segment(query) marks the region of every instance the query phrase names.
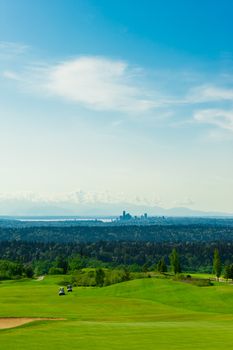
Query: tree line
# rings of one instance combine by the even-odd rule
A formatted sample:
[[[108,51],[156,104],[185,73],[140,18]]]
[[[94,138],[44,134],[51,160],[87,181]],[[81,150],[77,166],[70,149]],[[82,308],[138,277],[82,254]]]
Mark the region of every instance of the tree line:
[[[104,257],[104,259],[98,259],[94,253],[96,249],[96,243],[91,243],[89,256],[84,253],[86,245],[82,244],[82,254],[76,252],[74,244],[43,243],[15,242],[2,242],[0,248],[0,280],[7,279],[25,277],[31,277],[35,275],[54,274],[71,274],[75,271],[80,271],[85,268],[91,268],[98,269],[107,268],[107,269],[132,272],[144,272],[157,271],[163,274],[168,272],[172,272],[176,275],[184,271],[192,271],[182,264],[184,260],[181,254],[174,245],[170,245],[170,250],[168,256],[163,256],[162,246],[159,247],[160,253],[157,260],[148,259],[149,255],[144,255],[144,260],[139,264],[130,262],[128,264],[124,258],[118,260],[111,258],[106,259],[106,251],[103,250],[104,245],[98,242],[98,249],[102,249],[99,257]],[[211,261],[208,272],[213,272],[218,279],[222,274],[227,279],[233,279],[233,265],[232,260],[223,261],[218,248],[215,247],[211,254]],[[115,247],[114,252],[119,254],[126,253],[125,248],[131,249],[131,254],[133,254],[133,246],[128,247],[129,242],[118,242],[120,246],[115,246],[112,241],[111,246]],[[145,249],[148,248],[148,244],[152,248],[154,244],[147,242]],[[135,250],[142,248],[138,243]],[[125,278],[118,274],[118,279]]]
[[[214,250],[218,248],[223,265],[230,265],[232,261],[233,242],[225,242],[219,241],[208,243],[210,242],[150,242],[140,241],[136,242],[126,241],[115,241],[81,242],[32,242],[13,240],[15,241],[0,241],[0,259],[9,260],[26,264],[34,264],[36,262],[50,266],[60,255],[66,261],[78,255],[85,261],[92,265],[97,261],[106,266],[114,267],[120,265],[129,265],[135,270],[139,271],[146,264],[148,268],[152,268],[163,258],[166,265],[170,264],[169,256],[174,247],[178,253],[183,270],[188,271],[211,272]]]
[[[82,226],[64,226],[56,224],[58,226],[32,226],[0,227],[0,241],[19,240],[23,241],[52,242],[64,243],[69,242],[73,242],[77,243],[84,242],[112,241],[153,242],[172,242],[176,243],[183,242],[213,242],[218,241],[233,242],[233,225],[228,225],[214,226],[209,224],[171,225],[146,225],[142,226],[132,225],[116,226],[118,225]]]

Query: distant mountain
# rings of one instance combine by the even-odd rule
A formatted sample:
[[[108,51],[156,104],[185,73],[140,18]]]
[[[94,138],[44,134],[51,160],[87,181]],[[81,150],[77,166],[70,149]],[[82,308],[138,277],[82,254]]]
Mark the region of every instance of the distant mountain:
[[[28,199],[0,199],[0,215],[2,216],[6,215],[13,216],[70,216],[74,215],[81,216],[118,216],[125,210],[133,215],[139,215],[146,213],[151,216],[163,216],[186,217],[221,216],[228,216],[233,217],[233,213],[213,212],[207,212],[191,209],[184,207],[178,207],[167,209],[156,206],[138,205],[130,203],[78,203],[65,201],[61,202],[45,201],[35,201]]]

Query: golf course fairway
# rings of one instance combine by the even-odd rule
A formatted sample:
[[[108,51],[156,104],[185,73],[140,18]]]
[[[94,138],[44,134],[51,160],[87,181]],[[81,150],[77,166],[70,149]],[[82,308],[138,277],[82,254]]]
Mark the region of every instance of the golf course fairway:
[[[0,286],[0,318],[16,318],[41,319],[12,328],[0,329],[0,350],[23,349],[57,349],[93,349],[97,350],[110,349],[144,349],[148,350],[153,349],[163,350],[176,349],[233,349],[233,285],[225,283],[217,283],[213,286],[201,287],[168,279],[149,278],[134,280],[100,288],[88,288],[75,287],[72,293],[68,293],[64,296],[58,296],[58,284],[63,276],[49,276],[41,280],[1,281]]]

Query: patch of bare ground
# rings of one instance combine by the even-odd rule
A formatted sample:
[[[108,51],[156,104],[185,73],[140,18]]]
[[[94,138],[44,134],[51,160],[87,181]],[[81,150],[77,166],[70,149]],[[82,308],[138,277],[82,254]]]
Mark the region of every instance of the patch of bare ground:
[[[36,281],[42,281],[43,280],[45,276],[44,275],[42,276],[37,277]]]
[[[0,329],[14,328],[15,327],[20,326],[24,324],[36,321],[41,321],[48,320],[55,321],[64,320],[64,318],[23,318],[10,317],[6,318],[0,318]]]

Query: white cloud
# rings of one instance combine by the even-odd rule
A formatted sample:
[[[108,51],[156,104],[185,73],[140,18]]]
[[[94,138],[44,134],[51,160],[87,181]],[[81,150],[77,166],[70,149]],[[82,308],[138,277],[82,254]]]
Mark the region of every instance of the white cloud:
[[[91,109],[98,110],[130,112],[139,112],[148,111],[156,105],[154,101],[149,98],[149,93],[140,87],[140,70],[129,67],[125,61],[119,61],[98,57],[82,57],[64,62],[51,67],[47,70],[43,87],[51,94],[75,102]]]
[[[233,110],[215,109],[206,109],[204,110],[200,110],[198,111],[194,114],[194,118],[197,122],[202,123],[214,125],[223,129],[233,132]]]
[[[7,70],[5,71],[3,71],[2,76],[7,79],[14,80],[21,80],[20,74],[19,76],[16,72],[8,70]]]
[[[168,94],[164,91],[159,91],[158,87],[166,80],[166,76],[160,76],[161,81],[155,81],[150,89],[147,81],[143,81],[143,77],[142,70],[130,66],[127,62],[100,57],[85,56],[57,64],[46,69],[45,79],[42,83],[44,88],[52,95],[60,97],[77,103],[94,110],[129,112],[144,112],[161,108],[165,111],[173,112],[178,108],[189,105],[193,109],[195,104],[217,102],[233,102],[233,89],[215,85],[207,84],[193,87],[191,82],[186,87],[186,93],[182,94]],[[182,86],[182,79],[179,84]]]
[[[22,43],[14,42],[0,41],[0,57],[9,57],[19,55],[24,53],[28,50],[29,46]]]
[[[24,68],[20,69],[15,66],[13,70],[8,67],[2,72],[2,76],[7,79],[14,80],[23,92],[40,94],[44,97],[54,97],[69,101],[95,111],[106,111],[124,113],[139,114],[144,116],[143,121],[147,120],[155,125],[159,120],[167,124],[168,117],[172,122],[168,126],[187,125],[191,122],[196,122],[214,125],[220,129],[224,129],[233,132],[232,117],[233,87],[224,86],[224,82],[216,76],[214,84],[207,83],[201,84],[200,74],[196,73],[198,79],[193,79],[193,75],[189,80],[180,73],[180,81],[176,89],[178,77],[176,72],[161,72],[157,75],[150,74],[149,78],[147,72],[138,67],[134,67],[125,61],[95,56],[80,56],[80,57],[53,64],[41,63],[35,63],[25,64]],[[0,42],[0,51],[24,52],[28,46],[16,43]],[[195,112],[197,103],[203,105],[200,111]]]
[[[193,88],[187,98],[187,102],[194,103],[198,103],[226,101],[233,101],[233,89],[229,88],[220,87],[213,85],[205,85],[197,87]]]

